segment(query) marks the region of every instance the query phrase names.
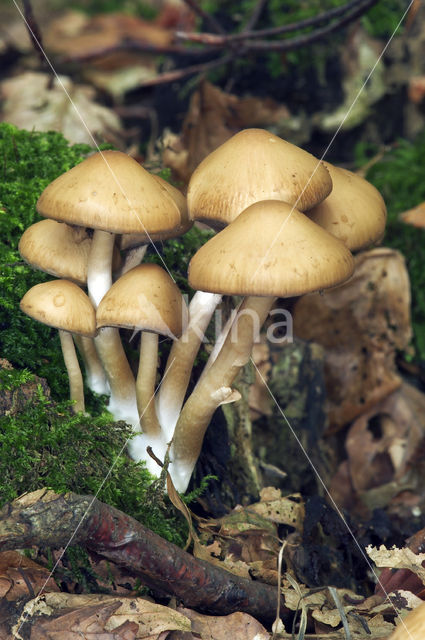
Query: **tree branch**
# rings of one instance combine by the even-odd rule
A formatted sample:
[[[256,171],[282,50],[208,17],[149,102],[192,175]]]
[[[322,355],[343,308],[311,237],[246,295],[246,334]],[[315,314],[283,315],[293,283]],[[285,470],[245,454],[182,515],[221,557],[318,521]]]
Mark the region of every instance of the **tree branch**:
[[[258,0],[257,4],[254,8],[253,12],[244,26],[242,32],[249,32],[254,28],[260,17],[264,8],[269,0]],[[237,34],[240,35],[242,34]]]
[[[137,88],[145,88],[167,83],[178,81],[188,76],[198,74],[202,74],[212,69],[226,64],[234,59],[234,55],[227,55],[206,63],[201,63],[197,65],[192,65],[188,67],[162,73],[155,77],[139,84]]]
[[[23,496],[4,506],[0,513],[0,551],[33,547],[65,548],[70,544],[78,544],[123,568],[133,575],[140,577],[143,583],[160,596],[174,596],[188,607],[219,615],[225,615],[235,611],[245,612],[262,621],[271,622],[275,619],[277,603],[277,588],[236,576],[217,566],[196,558],[160,537],[126,514],[89,496],[82,496],[71,493],[59,495],[47,490],[40,490]],[[289,613],[282,599],[281,606],[285,616]]]
[[[203,10],[201,6],[194,0],[184,0],[185,4],[195,13],[200,17],[208,24],[209,24],[212,30],[217,33],[221,34],[225,34],[225,31],[215,18]]]
[[[351,0],[345,5],[329,10],[318,15],[298,22],[262,30],[254,31],[245,30],[239,33],[224,35],[218,35],[211,33],[192,33],[176,32],[176,37],[184,41],[197,42],[213,47],[224,47],[232,43],[252,39],[281,35],[321,24],[342,16],[341,20],[337,20],[331,25],[327,25],[334,30],[340,28],[364,13],[380,0]],[[290,43],[297,39],[284,41]],[[312,36],[315,32],[306,35]]]

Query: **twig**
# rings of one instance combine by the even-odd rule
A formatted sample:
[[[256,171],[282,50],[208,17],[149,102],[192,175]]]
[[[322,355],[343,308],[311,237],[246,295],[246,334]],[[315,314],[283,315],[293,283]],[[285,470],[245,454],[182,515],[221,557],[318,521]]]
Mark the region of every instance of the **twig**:
[[[165,72],[157,76],[138,85],[138,88],[146,88],[180,80],[190,75],[201,74],[214,68],[224,65],[233,60],[234,56],[230,54],[206,63],[202,63],[198,65],[194,65],[181,69]]]
[[[210,33],[194,33],[176,32],[176,37],[184,41],[197,42],[211,46],[222,47],[233,42],[255,38],[259,38],[285,34],[328,22],[333,19],[343,16],[342,20],[335,22],[335,28],[345,25],[347,19],[349,21],[362,14],[380,0],[352,0],[341,7],[334,8],[318,15],[298,22],[262,30],[252,31],[245,30],[238,33],[222,36]]]
[[[245,25],[242,29],[242,33],[247,32],[253,31],[252,30],[259,19],[264,8],[268,1],[269,0],[258,0],[257,4],[254,9],[251,15]]]
[[[215,33],[225,34],[225,31],[215,18],[203,10],[195,0],[184,0],[185,4],[195,13],[211,26],[211,28]]]
[[[188,607],[219,615],[225,615],[235,611],[245,612],[263,621],[272,622],[275,616],[278,601],[275,587],[237,576],[217,566],[196,558],[160,537],[129,516],[91,496],[82,496],[71,493],[60,495],[48,490],[41,490],[24,496],[4,506],[0,514],[0,551],[34,547],[66,548],[70,543],[78,544],[110,561],[141,579],[146,586],[161,596],[174,596]],[[290,613],[282,601],[282,610],[286,617]]]
[[[155,55],[166,54],[193,57],[198,57],[212,53],[208,49],[197,47],[187,47],[175,45],[159,46],[150,43],[126,39],[116,45],[97,48],[85,53],[78,54],[78,53],[63,56],[60,61],[61,63],[86,62],[95,59],[124,51],[126,52],[131,51],[143,53],[149,53]]]
[[[32,7],[30,0],[22,0],[24,17],[25,17],[25,25],[27,28],[28,34],[34,49],[39,57],[42,67],[44,67],[46,63],[44,53],[43,54],[42,37],[41,32],[37,21],[35,17],[33,12]]]
[[[323,38],[347,25],[359,17],[369,9],[374,4],[380,0],[366,0],[362,3],[359,3],[359,6],[348,13],[342,18],[327,26],[304,35],[286,40],[270,42],[266,40],[244,42],[246,50],[253,51],[287,51],[311,44]]]

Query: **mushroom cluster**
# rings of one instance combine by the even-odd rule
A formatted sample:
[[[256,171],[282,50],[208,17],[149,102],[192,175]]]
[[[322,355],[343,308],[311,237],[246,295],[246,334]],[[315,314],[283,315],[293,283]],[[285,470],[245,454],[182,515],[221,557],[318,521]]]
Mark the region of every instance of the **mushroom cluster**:
[[[248,362],[255,339],[277,298],[297,296],[337,285],[351,276],[354,266],[351,251],[377,241],[383,235],[386,212],[382,198],[372,186],[354,174],[324,164],[305,151],[261,129],[249,129],[239,133],[215,150],[197,167],[188,186],[187,201],[178,190],[150,174],[126,154],[111,151],[95,154],[52,182],[41,195],[36,208],[46,219],[27,230],[21,238],[20,253],[29,263],[60,278],[40,293],[35,286],[24,296],[20,308],[29,315],[59,329],[61,335],[74,336],[86,367],[88,383],[95,389],[110,392],[109,408],[115,419],[125,419],[136,432],[129,445],[130,455],[137,460],[145,460],[151,472],[158,476],[160,469],[146,452],[148,445],[159,459],[170,456],[169,472],[178,491],[185,492],[201,449],[204,434],[215,410],[222,404],[238,400],[240,396],[232,387],[239,370]],[[156,265],[141,262],[148,243],[184,234],[195,220],[205,222],[218,232],[199,249],[190,262],[188,280],[195,292],[187,310],[182,295],[168,272]],[[224,294],[244,297],[224,327],[192,392],[187,394],[193,365],[212,317]],[[121,342],[120,327],[141,331],[139,368],[136,374],[132,371]],[[71,289],[84,301],[86,311],[74,311],[74,315],[95,318],[85,327],[62,321],[66,306],[74,307]],[[158,335],[173,339],[160,385],[158,381]],[[81,382],[71,382],[71,394],[77,410],[85,410]],[[47,234],[59,237],[54,257],[47,258]],[[64,357],[71,379],[75,365],[64,346]],[[54,320],[47,313],[47,307],[61,311]]]

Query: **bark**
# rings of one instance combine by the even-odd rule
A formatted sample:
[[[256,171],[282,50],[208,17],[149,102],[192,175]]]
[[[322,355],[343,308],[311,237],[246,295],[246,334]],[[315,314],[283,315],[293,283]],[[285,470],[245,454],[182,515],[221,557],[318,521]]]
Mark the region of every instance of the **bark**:
[[[60,495],[48,490],[40,490],[23,496],[4,506],[0,513],[0,551],[38,546],[57,548],[62,548],[70,544],[78,544],[114,563],[139,578],[158,595],[174,596],[188,607],[218,615],[224,615],[237,611],[248,613],[262,621],[271,622],[275,619],[277,603],[277,588],[236,576],[216,566],[195,558],[188,553],[163,539],[129,516],[91,496],[82,496],[71,493]],[[281,600],[281,616],[289,613]]]

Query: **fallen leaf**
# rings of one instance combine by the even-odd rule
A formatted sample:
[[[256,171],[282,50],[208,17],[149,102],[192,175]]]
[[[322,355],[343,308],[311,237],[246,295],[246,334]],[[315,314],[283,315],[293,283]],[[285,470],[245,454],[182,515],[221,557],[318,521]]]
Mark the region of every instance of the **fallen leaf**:
[[[359,512],[365,506],[370,512],[374,509],[387,507],[394,498],[393,511],[400,510],[400,514],[410,518],[413,508],[425,499],[421,490],[423,473],[422,461],[425,444],[425,394],[404,382],[401,387],[380,402],[370,411],[357,418],[348,430],[345,442],[347,458],[340,466],[331,483],[330,492],[338,505]],[[410,495],[397,507],[397,497],[402,491],[416,489],[418,495]]]
[[[425,229],[425,201],[415,207],[404,212],[399,215],[400,219],[405,223],[415,227]]]
[[[164,138],[164,145],[163,160],[164,164],[172,169],[177,179],[187,184],[193,171],[206,156],[240,130],[249,127],[266,127],[290,117],[286,107],[277,103],[270,99],[261,99],[254,97],[239,98],[235,95],[226,93],[204,79],[191,98],[189,108],[184,121],[181,135],[169,134]]]
[[[32,598],[42,589],[46,591],[57,591],[59,590],[49,570],[18,552],[14,551],[6,551],[0,553],[0,597],[10,601],[15,601],[23,597],[27,598]]]
[[[298,531],[302,532],[305,513],[304,503],[300,494],[295,494],[289,496],[281,497],[273,500],[265,501],[263,500],[246,508],[250,511],[254,511],[266,519],[278,524],[283,524],[292,526]]]
[[[270,635],[262,625],[258,621],[248,614],[238,612],[225,616],[218,617],[203,615],[188,609],[179,607],[178,611],[191,620],[192,624],[192,631],[193,635],[187,637],[187,640],[191,638],[200,638],[203,640],[228,640],[233,637],[239,640],[270,640]],[[179,636],[172,633],[169,637],[169,640],[178,640]]]
[[[20,622],[31,625],[31,637],[35,640],[43,640],[48,637],[52,640],[80,640],[81,636],[89,640],[135,640],[141,638],[148,640],[157,640],[161,633],[176,630],[187,632],[191,629],[190,620],[184,615],[168,607],[156,604],[142,598],[125,598],[99,594],[80,595],[61,593],[48,593],[26,604]]]
[[[339,286],[319,293],[302,296],[295,304],[293,314],[295,334],[305,340],[316,342],[325,348],[325,376],[327,393],[329,425],[327,433],[336,432],[360,415],[372,409],[374,405],[401,386],[401,382],[395,362],[396,351],[406,349],[411,337],[410,310],[410,284],[404,258],[399,252],[385,247],[357,254],[355,272],[351,279]]]
[[[120,120],[113,111],[95,102],[95,92],[92,87],[74,84],[69,77],[52,78],[50,74],[31,72],[26,72],[18,76],[3,81],[0,86],[0,94],[3,101],[3,119],[21,128],[40,131],[60,131],[71,142],[93,144],[92,134],[97,140],[119,143],[121,130]]]
[[[408,569],[417,575],[425,585],[425,569],[421,563],[425,561],[425,553],[416,554],[407,547],[400,549],[396,547],[388,549],[382,544],[378,549],[370,545],[366,547],[366,552],[378,568],[388,567],[392,569]]]

